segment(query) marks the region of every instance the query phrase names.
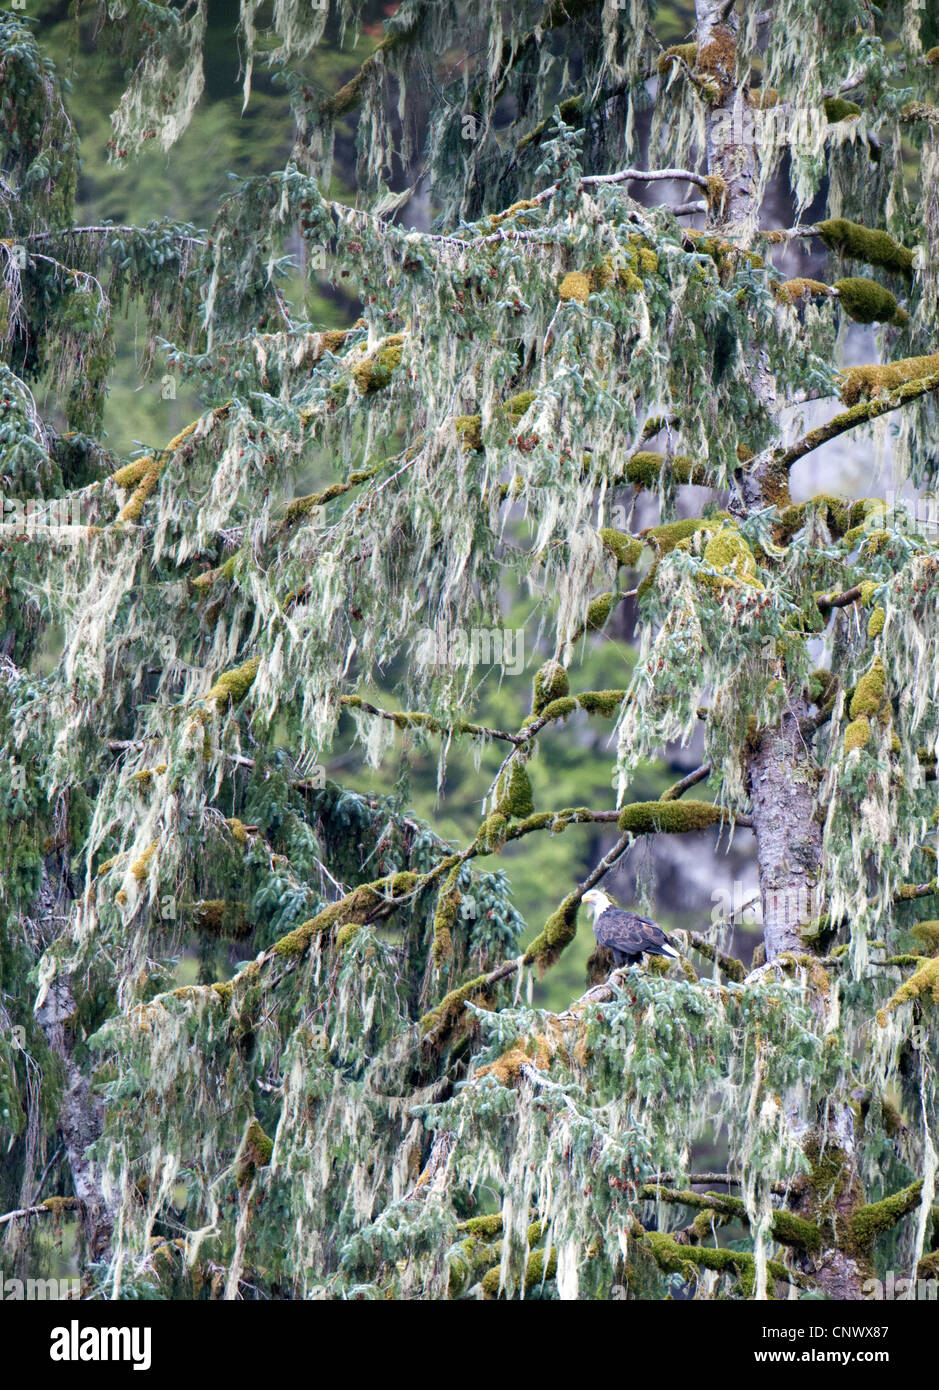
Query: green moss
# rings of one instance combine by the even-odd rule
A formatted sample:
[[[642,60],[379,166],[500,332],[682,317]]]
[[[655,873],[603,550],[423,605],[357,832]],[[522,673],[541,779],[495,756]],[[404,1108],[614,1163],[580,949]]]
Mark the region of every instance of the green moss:
[[[844,749],[845,753],[864,748],[869,744],[872,734],[870,722],[867,716],[861,716],[848,724],[845,731],[844,740]]]
[[[432,964],[438,969],[453,956],[452,930],[456,924],[462,897],[458,885],[462,865],[456,864],[446,878],[439,897],[433,923],[433,942],[431,952]]]
[[[772,1221],[772,1234],[774,1239],[781,1244],[809,1250],[818,1250],[821,1245],[821,1235],[816,1224],[785,1210],[779,1210],[774,1213]]]
[[[924,56],[925,63],[934,66],[939,65],[939,46],[935,46],[926,52]]]
[[[505,408],[508,414],[516,419],[520,419],[528,410],[536,398],[536,392],[529,390],[515,394],[505,402]]]
[[[502,811],[495,809],[480,826],[477,836],[486,853],[498,853],[505,842],[508,825],[508,817]]]
[[[668,554],[682,540],[690,537],[700,530],[717,529],[721,521],[727,518],[727,513],[717,513],[711,518],[686,518],[647,529],[641,533],[642,537],[652,543],[660,555]]]
[[[153,841],[143,853],[131,866],[131,873],[135,880],[142,881],[147,878],[149,871],[149,867],[158,847],[158,841]]]
[[[230,703],[238,703],[246,694],[255,680],[260,664],[260,658],[254,656],[241,665],[221,674],[203,698],[208,701],[212,699],[220,709]]]
[[[911,932],[926,948],[930,955],[939,955],[939,920],[924,920],[912,927]]]
[[[895,1225],[900,1219],[918,1205],[923,1183],[918,1180],[906,1188],[880,1201],[864,1205],[855,1210],[850,1219],[850,1229],[852,1244],[861,1254],[868,1254],[878,1236]]]
[[[617,714],[625,696],[625,690],[617,689],[607,690],[582,692],[576,697],[579,705],[589,714],[597,714],[610,719]]]
[[[824,220],[818,224],[819,234],[828,246],[838,251],[847,258],[856,259],[871,265],[877,265],[906,276],[911,276],[913,265],[913,255],[908,249],[895,241],[886,231],[869,228],[842,218]]]
[[[369,395],[386,388],[390,383],[393,372],[399,367],[402,359],[404,338],[402,333],[385,338],[375,352],[356,362],[352,369],[352,376],[360,395]]]
[[[575,301],[585,306],[592,288],[590,278],[581,271],[572,271],[563,277],[558,288],[558,299],[563,302]]]
[[[217,936],[235,940],[241,939],[250,934],[252,927],[247,916],[246,903],[221,899],[197,901],[192,907],[193,922],[196,928]]]
[[[885,610],[881,607],[876,607],[872,612],[869,619],[867,631],[869,639],[873,640],[882,633],[885,623]]]
[[[549,1254],[542,1250],[533,1251],[529,1256],[526,1268],[525,1281],[525,1290],[528,1291],[542,1284],[547,1280],[555,1277],[557,1270],[557,1247],[552,1247]]]
[[[681,801],[656,801],[631,803],[623,808],[618,819],[618,825],[621,831],[637,835],[657,832],[678,833],[702,830],[724,818],[721,808],[711,803],[692,799]]]
[[[837,498],[828,492],[817,492],[814,497],[783,508],[779,516],[783,533],[787,537],[793,537],[806,523],[806,518],[824,512],[829,531],[835,537],[842,537],[850,523],[850,508],[843,498]]]
[[[886,672],[882,662],[878,656],[868,671],[858,682],[850,703],[849,713],[852,720],[856,720],[863,716],[872,717],[883,711],[886,697]]]
[[[420,877],[408,871],[358,886],[349,894],[328,906],[276,942],[273,948],[275,954],[282,957],[298,956],[305,953],[314,937],[338,925],[351,922],[355,926],[361,925],[362,916],[380,905],[387,896],[402,897],[414,890]]]
[[[501,791],[497,805],[498,811],[507,816],[520,819],[531,814],[534,810],[534,805],[530,780],[524,764],[517,757],[512,761],[507,782]]]
[[[273,1142],[266,1134],[257,1120],[253,1119],[248,1127],[241,1151],[241,1156],[237,1176],[238,1186],[243,1187],[249,1184],[253,1178],[257,1167],[266,1166],[270,1161],[273,1151]]]
[[[929,995],[935,1004],[939,1004],[939,955],[924,962],[904,984],[899,987],[883,1009],[878,1012],[878,1023],[883,1026],[889,1013],[897,1009],[903,1004],[924,995]]]
[[[550,720],[557,720],[566,717],[577,708],[577,700],[571,697],[563,697],[549,703],[541,713],[541,717]]]
[[[605,593],[592,600],[588,607],[585,626],[588,629],[602,629],[614,608],[620,600],[621,596],[613,593]]]
[[[435,1031],[454,1021],[467,1002],[481,1003],[488,995],[487,975],[480,974],[461,986],[449,992],[439,1004],[422,1017],[419,1025],[422,1035]]]
[[[757,587],[756,574],[756,561],[752,551],[747,543],[736,528],[725,526],[709,539],[705,547],[703,555],[704,561],[718,571],[730,570],[734,578]]]
[[[598,533],[605,548],[613,554],[617,560],[619,565],[630,568],[636,565],[642,552],[642,543],[636,538],[626,533],[611,528],[604,528]]]
[[[653,488],[666,465],[670,474],[674,481],[682,484],[691,483],[703,484],[707,479],[707,469],[689,456],[680,455],[667,459],[666,455],[652,451],[640,450],[633,454],[628,461],[625,472],[625,480],[633,484],[648,489]]]
[[[855,103],[838,97],[824,99],[824,107],[826,118],[829,123],[837,123],[846,119],[861,116],[861,107]]]
[[[838,292],[840,305],[852,320],[864,324],[875,322],[890,323],[903,323],[908,316],[900,307],[892,294],[874,281],[863,277],[850,277],[836,281],[834,287]]]
[[[862,364],[844,369],[840,374],[842,400],[849,406],[854,405],[859,413],[859,418],[864,418],[864,406],[854,404],[879,392],[896,390],[907,384],[921,381],[939,374],[939,353],[931,355],[908,358],[884,364]]]
[[[660,75],[668,72],[673,63],[682,62],[690,68],[694,67],[697,56],[697,43],[687,43],[668,46],[656,62]]]
[[[570,687],[568,674],[564,666],[559,662],[551,660],[542,665],[534,676],[532,700],[532,715],[539,716],[547,705],[553,701],[568,696]]]
[[[544,968],[553,963],[576,934],[577,911],[579,906],[579,899],[574,899],[573,895],[568,895],[554,913],[548,918],[542,931],[528,947],[525,954],[525,963],[537,962]]]
[[[482,450],[481,417],[478,413],[474,415],[461,415],[454,418],[454,425],[461,439],[465,451],[470,452]]]
[[[475,1217],[458,1224],[457,1230],[471,1235],[483,1237],[490,1239],[501,1234],[503,1226],[503,1219],[501,1213]]]

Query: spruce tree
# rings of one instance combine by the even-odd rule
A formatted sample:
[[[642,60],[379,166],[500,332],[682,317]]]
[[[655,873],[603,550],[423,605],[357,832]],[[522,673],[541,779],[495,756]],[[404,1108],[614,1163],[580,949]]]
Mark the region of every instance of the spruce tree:
[[[245,101],[256,69],[274,71],[292,94],[297,140],[287,167],[234,182],[211,227],[75,225],[78,150],[63,85],[22,13],[0,13],[2,325],[0,615],[0,1198],[4,1269],[19,1270],[52,1225],[78,1220],[85,1291],[109,1297],[660,1298],[679,1285],[699,1298],[805,1295],[854,1300],[883,1267],[935,1277],[939,925],[936,921],[936,533],[895,496],[790,498],[793,465],[838,436],[889,438],[897,476],[928,490],[936,472],[939,19],[914,2],[697,0],[686,42],[671,45],[653,0],[402,0],[362,68],[326,92],[308,76],[316,44],[352,38],[369,5],[241,2]],[[762,890],[763,962],[733,959],[725,929],[676,934],[684,960],[618,969],[597,953],[584,993],[558,1014],[533,1006],[529,986],[575,938],[580,901],[639,839],[712,828],[755,841]],[[112,159],[127,162],[152,141],[170,150],[201,94],[206,3],[102,2],[100,40],[122,55],[131,77],[113,121]],[[453,845],[395,795],[362,795],[324,773],[342,717],[373,764],[417,748],[464,745],[503,752],[473,838]],[[197,389],[204,409],[186,428],[129,457],[115,457],[101,433],[118,314],[133,307],[158,372]],[[615,829],[610,850],[581,883],[545,883],[545,920],[526,946],[499,857],[504,847],[590,825]],[[543,731],[589,719],[614,730],[613,789],[605,806],[534,805],[528,770]],[[576,681],[583,650],[635,594],[640,659],[621,690],[588,690]],[[490,728],[474,705],[478,668],[492,657],[531,686],[530,713],[518,729]],[[630,796],[640,762],[704,727],[705,763],[654,802]],[[330,332],[305,317],[297,264],[358,298],[361,316]],[[504,606],[521,586],[540,599],[542,664],[518,676]],[[356,133],[356,199],[330,197],[334,142]],[[846,322],[877,324],[878,362],[842,366]],[[827,257],[824,279],[788,278],[776,265],[805,243]],[[642,490],[659,499],[661,524],[634,534],[630,506]],[[683,486],[709,488],[700,517],[675,519]],[[727,1154],[719,1174],[695,1169],[701,1141]],[[766,221],[781,182],[793,209],[791,226]],[[433,207],[429,231],[408,223],[415,191]],[[200,974],[180,984],[180,951],[195,941]],[[823,422],[807,433],[792,421],[817,400]]]

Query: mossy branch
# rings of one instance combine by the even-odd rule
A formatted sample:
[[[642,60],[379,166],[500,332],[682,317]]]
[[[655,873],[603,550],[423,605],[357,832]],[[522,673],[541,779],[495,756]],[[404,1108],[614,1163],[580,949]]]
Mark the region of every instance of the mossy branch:
[[[657,1184],[646,1184],[640,1194],[648,1200],[659,1200],[674,1204],[686,1205],[698,1210],[711,1210],[749,1226],[749,1221],[744,1200],[728,1194],[710,1192],[702,1194],[687,1189],[678,1190]],[[821,1244],[821,1235],[816,1225],[790,1212],[782,1210],[773,1213],[771,1232],[774,1240],[781,1244],[809,1250],[818,1250]]]
[[[917,1181],[893,1195],[874,1203],[865,1204],[853,1212],[850,1221],[852,1237],[860,1250],[866,1253],[870,1251],[876,1238],[881,1234],[891,1228],[900,1220],[919,1205],[923,1182]]]
[[[869,422],[939,388],[939,371],[934,370],[932,374],[908,381],[869,401],[852,405],[849,409],[835,416],[824,425],[812,430],[787,449],[777,451],[772,457],[774,467],[788,468],[819,447],[849,430]],[[859,369],[848,369],[849,373]]]

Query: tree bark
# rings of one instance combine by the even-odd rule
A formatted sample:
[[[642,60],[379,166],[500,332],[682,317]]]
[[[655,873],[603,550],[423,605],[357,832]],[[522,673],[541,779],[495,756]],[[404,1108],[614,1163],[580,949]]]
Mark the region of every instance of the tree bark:
[[[75,1062],[73,1021],[77,1006],[68,976],[56,976],[35,1012],[51,1049],[62,1063],[65,1085],[59,1117],[59,1125],[69,1164],[75,1196],[82,1202],[84,1232],[91,1258],[97,1260],[108,1257],[114,1221],[113,1212],[105,1196],[98,1167],[87,1155],[87,1149],[101,1136],[103,1121],[103,1104],[94,1097],[90,1081]],[[44,863],[42,884],[37,905],[38,914],[47,918],[58,914],[59,897]]]

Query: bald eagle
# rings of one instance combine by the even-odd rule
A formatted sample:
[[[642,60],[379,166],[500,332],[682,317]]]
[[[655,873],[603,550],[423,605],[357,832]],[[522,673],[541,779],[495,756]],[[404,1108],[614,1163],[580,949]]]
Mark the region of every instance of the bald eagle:
[[[598,945],[611,948],[616,967],[637,963],[643,954],[659,955],[677,959],[681,957],[674,945],[658,925],[649,918],[618,908],[605,893],[597,889],[590,889],[581,899],[593,913],[593,929]]]

